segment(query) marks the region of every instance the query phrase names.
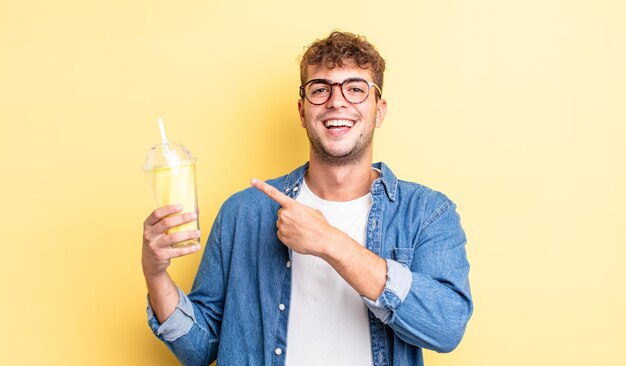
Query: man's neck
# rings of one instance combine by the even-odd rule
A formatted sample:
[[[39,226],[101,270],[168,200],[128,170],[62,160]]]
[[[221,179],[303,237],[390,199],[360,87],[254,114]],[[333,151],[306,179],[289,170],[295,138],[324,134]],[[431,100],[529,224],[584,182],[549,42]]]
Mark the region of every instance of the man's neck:
[[[309,168],[305,176],[307,185],[315,195],[323,199],[331,201],[348,201],[356,199],[365,195],[369,192],[372,183],[378,176],[378,172],[371,167],[371,157],[364,159],[356,164],[343,166],[331,166],[323,164],[315,159],[311,159],[309,163]]]

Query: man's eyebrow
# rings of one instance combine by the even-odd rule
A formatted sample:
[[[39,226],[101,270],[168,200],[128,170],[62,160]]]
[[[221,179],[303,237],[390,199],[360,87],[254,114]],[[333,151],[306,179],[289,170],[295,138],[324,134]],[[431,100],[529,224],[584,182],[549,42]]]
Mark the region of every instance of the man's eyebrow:
[[[307,80],[306,84],[316,82],[320,82],[331,83],[333,82],[327,79],[312,79],[308,81]]]
[[[350,78],[346,78],[343,82],[352,81],[363,81],[367,82],[369,81],[365,79],[360,77],[348,77]]]
[[[312,79],[306,82],[305,84],[307,84],[315,82],[323,82],[331,84],[332,84],[336,83],[328,79],[323,79],[319,78],[317,79]],[[367,83],[367,80],[360,77],[349,77],[340,82],[335,82],[340,84],[345,82],[348,81],[366,81]]]

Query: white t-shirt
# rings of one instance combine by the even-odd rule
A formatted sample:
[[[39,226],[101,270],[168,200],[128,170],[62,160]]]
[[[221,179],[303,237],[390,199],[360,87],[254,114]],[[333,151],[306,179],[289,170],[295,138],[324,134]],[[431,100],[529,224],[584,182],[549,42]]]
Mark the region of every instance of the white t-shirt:
[[[303,255],[292,252],[292,285],[286,349],[286,366],[327,365],[358,366],[373,365],[367,309],[360,296],[326,261],[311,255]],[[362,245],[365,243],[367,219],[372,203],[371,193],[352,201],[338,202],[324,200],[314,195],[303,180],[301,191],[296,200],[301,203],[321,211],[330,224],[340,229]]]

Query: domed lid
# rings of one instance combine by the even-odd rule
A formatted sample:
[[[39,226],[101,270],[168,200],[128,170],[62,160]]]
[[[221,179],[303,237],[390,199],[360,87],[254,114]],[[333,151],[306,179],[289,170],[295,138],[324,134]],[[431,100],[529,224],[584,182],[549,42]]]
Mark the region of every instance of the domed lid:
[[[175,167],[176,166],[186,165],[195,163],[195,159],[189,150],[181,144],[172,141],[168,141],[165,132],[163,124],[163,120],[159,117],[158,122],[161,135],[162,141],[151,148],[148,154],[144,168],[146,171],[150,170]]]
[[[171,141],[164,141],[153,146],[150,150],[146,159],[146,162],[144,166],[144,170],[150,170],[167,168],[195,163],[195,159],[192,154],[184,145]]]

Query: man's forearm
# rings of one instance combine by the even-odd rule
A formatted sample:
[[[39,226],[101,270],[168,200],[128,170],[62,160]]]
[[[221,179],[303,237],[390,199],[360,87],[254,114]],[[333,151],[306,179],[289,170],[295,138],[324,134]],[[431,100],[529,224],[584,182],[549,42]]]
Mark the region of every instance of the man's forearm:
[[[386,261],[362,246],[355,241],[346,234],[337,230],[336,237],[328,247],[326,251],[321,257],[331,265],[338,273],[347,282],[361,295],[373,301],[377,299],[385,288],[387,270]]]
[[[175,310],[180,300],[177,287],[167,272],[163,272],[163,274],[156,276],[146,277],[146,281],[147,285],[150,304],[155,315],[161,325]]]

